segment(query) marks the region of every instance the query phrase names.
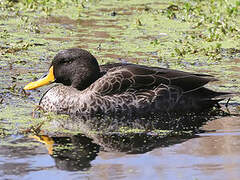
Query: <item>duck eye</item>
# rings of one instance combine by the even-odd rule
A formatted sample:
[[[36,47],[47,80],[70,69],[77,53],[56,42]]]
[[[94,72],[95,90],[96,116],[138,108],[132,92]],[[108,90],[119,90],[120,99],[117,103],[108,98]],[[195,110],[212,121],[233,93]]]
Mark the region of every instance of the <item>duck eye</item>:
[[[64,64],[71,64],[72,62],[72,60],[68,60],[70,61],[65,61]]]

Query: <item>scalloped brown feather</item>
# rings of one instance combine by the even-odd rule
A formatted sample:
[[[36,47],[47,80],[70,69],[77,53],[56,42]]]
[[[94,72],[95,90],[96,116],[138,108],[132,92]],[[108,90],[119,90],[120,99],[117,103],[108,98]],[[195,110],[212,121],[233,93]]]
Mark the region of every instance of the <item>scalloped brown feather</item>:
[[[74,88],[60,85],[51,89],[45,94],[40,103],[46,111],[53,111],[59,113],[74,115],[78,115],[104,113],[111,114],[128,113],[139,114],[143,113],[160,112],[169,113],[174,112],[178,112],[182,113],[186,112],[199,112],[211,108],[216,105],[220,99],[216,97],[227,96],[231,94],[229,93],[215,92],[203,87],[206,83],[217,80],[211,76],[207,75],[190,73],[180,71],[154,67],[148,67],[139,65],[127,64],[111,64],[111,65],[100,66],[102,76],[84,90],[80,91]]]

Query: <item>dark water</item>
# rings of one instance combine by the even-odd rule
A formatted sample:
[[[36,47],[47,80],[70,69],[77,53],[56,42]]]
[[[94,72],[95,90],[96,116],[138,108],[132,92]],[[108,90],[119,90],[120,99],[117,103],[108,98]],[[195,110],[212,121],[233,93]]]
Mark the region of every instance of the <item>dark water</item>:
[[[202,179],[227,179],[236,180],[240,178],[240,158],[239,154],[240,150],[240,119],[237,117],[224,117],[207,123],[203,128],[207,132],[188,137],[166,139],[162,139],[162,146],[144,153],[132,153],[116,152],[112,151],[108,152],[102,150],[101,147],[83,136],[72,138],[53,138],[54,143],[51,147],[51,141],[45,137],[40,137],[47,142],[48,140],[48,145],[31,145],[25,146],[20,143],[25,143],[36,142],[33,138],[20,136],[10,137],[7,139],[10,144],[1,146],[0,153],[0,171],[1,179],[41,179],[45,178],[50,179],[141,179]]]
[[[240,179],[240,118],[236,115],[213,120],[202,126],[202,130],[195,134],[153,139],[149,142],[141,136],[134,137],[135,144],[118,139],[114,142],[105,141],[97,142],[80,135],[76,137],[49,137],[43,136],[39,137],[41,142],[32,137],[26,136],[15,132],[5,138],[1,138],[0,151],[0,179],[100,179],[164,179],[203,180],[207,179],[220,180],[230,179],[235,180]],[[33,78],[29,74],[34,72],[38,78],[47,68],[50,61],[48,51],[53,56],[58,49],[62,49],[71,45],[91,50],[98,58],[100,63],[125,61],[165,67],[172,67],[175,63],[170,60],[159,61],[158,49],[153,47],[150,42],[157,38],[161,42],[173,42],[176,35],[174,28],[183,31],[188,30],[185,25],[168,23],[166,17],[150,27],[143,26],[147,18],[146,4],[137,2],[130,4],[126,3],[117,8],[113,3],[102,2],[104,3],[83,12],[80,20],[73,20],[66,16],[51,16],[47,18],[41,17],[38,22],[41,26],[43,34],[40,38],[50,42],[41,48],[45,50],[31,49],[17,54],[18,58],[12,57],[1,60],[0,75],[1,80],[0,99],[0,112],[6,112],[5,107],[13,109],[0,118],[2,124],[10,122],[17,126],[22,123],[19,119],[14,121],[19,114],[23,119],[29,117],[32,110],[32,104],[36,104],[43,91],[34,91],[28,98],[18,94],[18,90]],[[232,61],[227,58],[226,65],[219,63],[203,66],[201,70],[195,67],[197,71],[206,72],[217,76],[222,81],[215,83],[218,87],[223,83],[232,91],[239,91],[239,58]],[[54,34],[47,28],[53,24],[60,26],[64,30],[72,31],[75,35],[64,34],[60,37]],[[148,6],[156,10],[169,6],[156,1],[147,3]],[[25,64],[15,64],[16,59],[22,59],[23,55],[35,59]],[[141,16],[143,25],[138,28],[136,24],[138,13],[145,11]],[[182,67],[192,69],[188,62],[176,68]],[[8,87],[16,84],[15,92],[10,91]],[[226,69],[231,71],[224,76],[221,75]],[[115,148],[119,149],[124,148],[125,152],[117,152]],[[113,149],[105,146],[109,144],[115,145]],[[12,116],[8,115],[16,113]]]

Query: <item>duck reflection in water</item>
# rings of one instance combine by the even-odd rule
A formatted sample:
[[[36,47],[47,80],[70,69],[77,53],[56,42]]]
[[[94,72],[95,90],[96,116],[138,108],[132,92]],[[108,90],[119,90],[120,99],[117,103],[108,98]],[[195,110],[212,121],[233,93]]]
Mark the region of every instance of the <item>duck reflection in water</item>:
[[[56,167],[63,170],[74,171],[79,170],[83,171],[88,170],[91,166],[91,161],[95,159],[100,151],[116,152],[135,153],[144,153],[150,151],[155,148],[162,147],[170,146],[176,144],[184,142],[192,138],[196,138],[199,136],[195,134],[203,131],[198,129],[206,122],[217,117],[212,114],[209,116],[199,116],[192,119],[188,119],[188,123],[185,123],[185,125],[179,126],[178,131],[177,129],[171,130],[165,127],[167,130],[160,129],[148,130],[144,130],[140,131],[135,129],[126,130],[118,128],[118,132],[108,131],[93,131],[93,126],[89,126],[89,123],[87,123],[88,127],[82,120],[82,126],[78,124],[77,129],[81,128],[79,130],[85,134],[69,135],[64,135],[61,132],[60,135],[55,135],[49,136],[43,135],[33,136],[38,140],[46,144],[49,153],[55,161]],[[117,129],[116,125],[113,129]],[[62,120],[57,119],[58,122]],[[71,118],[69,121],[73,122]],[[137,122],[136,120],[133,121]]]
[[[91,139],[82,134],[78,134],[70,137],[58,137],[38,136],[34,136],[34,138],[41,142],[45,143],[48,149],[49,154],[55,161],[56,166],[58,169],[70,171],[79,171],[77,170],[86,171],[91,167],[91,161],[97,157],[99,151],[105,149],[96,143]],[[98,140],[102,146],[104,141],[106,146],[109,151],[110,145],[115,145],[110,148],[117,147],[118,152],[120,149],[125,152],[127,150],[128,153],[141,153],[152,150],[158,143],[158,146],[167,146],[178,143],[186,141],[187,139],[195,137],[194,135],[185,135],[180,138],[180,136],[176,137],[172,137],[164,138],[163,137],[143,134],[129,134],[128,136],[124,135],[116,134],[107,134],[100,136],[98,136]]]

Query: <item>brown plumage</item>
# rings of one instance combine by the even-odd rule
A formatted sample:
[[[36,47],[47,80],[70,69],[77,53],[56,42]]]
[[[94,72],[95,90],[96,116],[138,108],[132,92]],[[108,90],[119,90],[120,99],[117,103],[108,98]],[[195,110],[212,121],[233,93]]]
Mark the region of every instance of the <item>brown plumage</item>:
[[[209,75],[184,72],[180,71],[156,67],[149,67],[141,65],[116,63],[99,66],[96,59],[87,51],[76,48],[61,51],[56,55],[52,63],[54,77],[56,82],[61,84],[53,87],[44,94],[40,102],[40,106],[46,111],[51,111],[63,114],[77,115],[112,114],[121,114],[125,113],[132,114],[145,114],[154,112],[161,113],[179,113],[198,112],[210,109],[226,97],[231,95],[230,93],[220,92],[216,92],[206,88],[202,87],[209,82],[218,80]]]

